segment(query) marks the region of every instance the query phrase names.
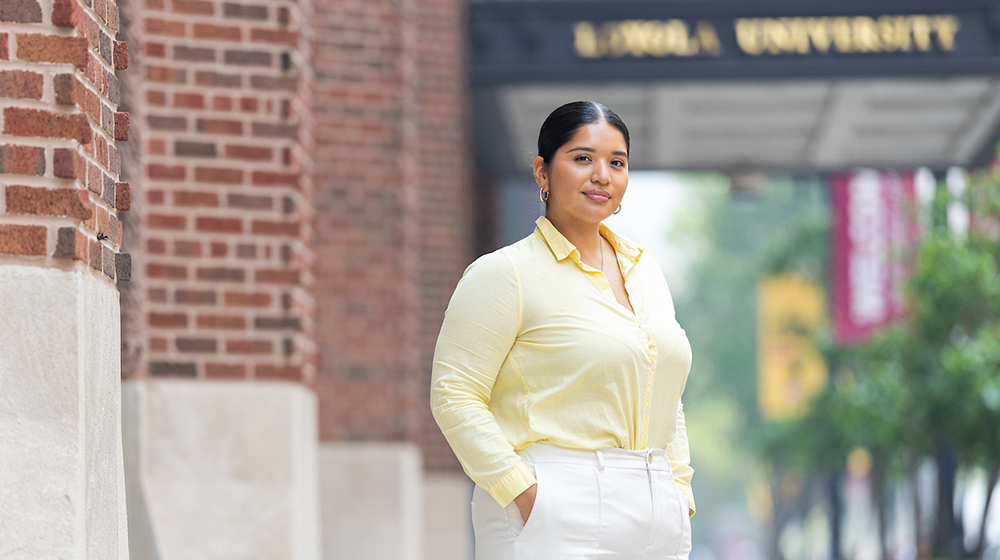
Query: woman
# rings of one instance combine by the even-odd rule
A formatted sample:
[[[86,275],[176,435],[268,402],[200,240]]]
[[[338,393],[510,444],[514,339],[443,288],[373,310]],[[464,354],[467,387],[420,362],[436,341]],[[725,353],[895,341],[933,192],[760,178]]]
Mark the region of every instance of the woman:
[[[628,184],[629,134],[623,121],[605,106],[592,102],[573,102],[553,110],[541,127],[533,170],[546,210],[530,236],[480,258],[470,265],[455,290],[438,339],[433,366],[431,404],[434,416],[468,475],[476,482],[472,505],[477,560],[626,559],[687,558],[691,547],[689,517],[694,511],[687,439],[680,399],[690,367],[691,351],[684,331],[675,320],[673,304],[661,269],[633,243],[601,223],[619,209]]]

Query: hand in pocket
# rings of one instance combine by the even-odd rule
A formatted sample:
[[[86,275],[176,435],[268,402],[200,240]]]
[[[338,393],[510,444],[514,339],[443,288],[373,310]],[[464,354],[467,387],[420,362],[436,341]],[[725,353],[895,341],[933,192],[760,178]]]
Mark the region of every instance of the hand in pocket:
[[[530,515],[534,505],[537,488],[537,483],[532,485],[514,499],[520,513],[522,521],[526,523]]]

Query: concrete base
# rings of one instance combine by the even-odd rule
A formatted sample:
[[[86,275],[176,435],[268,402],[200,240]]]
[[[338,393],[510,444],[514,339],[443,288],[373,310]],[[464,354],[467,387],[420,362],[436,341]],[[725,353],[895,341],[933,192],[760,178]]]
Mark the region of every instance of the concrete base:
[[[424,560],[472,560],[474,556],[474,547],[470,506],[474,484],[467,476],[460,472],[452,474],[430,474],[424,477],[424,501],[423,505],[424,531]]]
[[[48,268],[0,265],[0,558],[128,559],[120,412],[120,315],[118,293],[113,285],[84,273]]]
[[[408,444],[370,443],[323,443],[320,448],[321,495],[323,560],[420,560],[422,551],[422,505],[422,463],[419,448]]]
[[[471,560],[473,553],[470,508],[472,482],[462,474],[424,476],[419,449],[411,444],[338,442],[321,444],[320,449],[321,502],[324,560]]]
[[[317,457],[317,418],[315,393],[297,384],[285,383],[157,380],[153,381],[128,381],[123,384],[123,408],[129,505],[130,549],[133,559],[182,560],[318,560],[320,556]]]

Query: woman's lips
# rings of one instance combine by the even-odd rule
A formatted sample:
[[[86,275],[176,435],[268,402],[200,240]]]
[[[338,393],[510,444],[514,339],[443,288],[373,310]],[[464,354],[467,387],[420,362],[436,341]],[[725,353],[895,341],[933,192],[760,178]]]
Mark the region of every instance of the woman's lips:
[[[607,202],[611,198],[609,193],[605,191],[591,191],[583,193],[588,197],[596,202],[601,203]]]

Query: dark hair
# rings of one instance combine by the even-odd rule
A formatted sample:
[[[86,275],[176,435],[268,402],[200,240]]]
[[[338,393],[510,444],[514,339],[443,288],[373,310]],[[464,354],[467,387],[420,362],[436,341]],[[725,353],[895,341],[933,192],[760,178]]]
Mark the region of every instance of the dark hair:
[[[540,130],[537,144],[538,154],[547,164],[551,163],[552,158],[556,151],[570,140],[580,127],[597,122],[602,119],[622,133],[626,146],[626,152],[629,151],[630,142],[628,129],[620,117],[614,112],[603,104],[592,101],[577,101],[562,105],[550,113],[543,123]]]

